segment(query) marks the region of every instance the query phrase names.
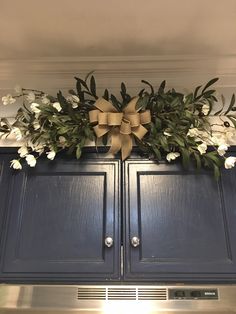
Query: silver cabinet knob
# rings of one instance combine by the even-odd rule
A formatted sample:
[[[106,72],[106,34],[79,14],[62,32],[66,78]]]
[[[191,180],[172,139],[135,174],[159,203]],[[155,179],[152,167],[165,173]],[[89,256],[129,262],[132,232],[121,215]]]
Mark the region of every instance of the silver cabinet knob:
[[[134,247],[136,247],[140,245],[140,239],[138,237],[134,236],[135,237],[132,237],[131,241],[131,245]]]
[[[104,242],[105,242],[106,247],[108,247],[108,248],[113,246],[113,238],[108,236],[109,237],[106,237]]]

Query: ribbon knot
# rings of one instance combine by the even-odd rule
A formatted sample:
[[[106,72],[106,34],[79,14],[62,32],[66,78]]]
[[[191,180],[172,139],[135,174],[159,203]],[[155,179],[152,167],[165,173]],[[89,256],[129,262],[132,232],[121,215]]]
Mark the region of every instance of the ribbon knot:
[[[136,109],[136,104],[138,100],[138,97],[135,97],[129,102],[122,112],[117,111],[113,104],[103,98],[99,98],[94,105],[97,109],[89,111],[89,118],[91,123],[97,123],[94,127],[95,134],[99,138],[103,136],[108,132],[111,137],[111,146],[109,152],[115,154],[121,150],[122,161],[124,160],[130,155],[132,148],[132,135],[136,136],[140,141],[148,131],[143,125],[150,123],[151,121],[150,109],[140,113]]]

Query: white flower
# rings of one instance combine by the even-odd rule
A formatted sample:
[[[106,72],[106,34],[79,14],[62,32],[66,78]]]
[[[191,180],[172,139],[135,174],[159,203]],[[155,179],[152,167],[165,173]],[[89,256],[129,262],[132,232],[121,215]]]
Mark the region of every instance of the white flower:
[[[206,115],[209,113],[210,108],[209,104],[204,104],[202,107],[202,112],[205,116]]]
[[[37,114],[41,112],[41,110],[39,108],[40,105],[36,103],[32,103],[30,107],[33,112]]]
[[[235,166],[236,158],[236,157],[231,156],[227,158],[226,159],[224,165],[226,169],[230,169],[234,167]]]
[[[222,156],[224,156],[226,152],[227,151],[229,146],[226,144],[221,144],[218,148],[217,150],[219,155]]]
[[[50,101],[47,97],[47,95],[43,95],[41,100],[43,101],[41,102],[45,105],[51,104],[50,103]]]
[[[12,97],[12,95],[11,94],[7,94],[7,95],[2,97],[2,99],[3,105],[7,105],[15,103],[16,99]]]
[[[59,141],[60,145],[64,148],[66,147],[66,143],[67,141],[65,137],[63,136],[59,136]]]
[[[176,158],[180,156],[180,153],[176,152],[170,152],[172,153],[168,153],[166,157],[167,161],[170,162],[171,160],[175,160]]]
[[[34,102],[36,98],[34,93],[33,92],[29,92],[27,96],[26,97],[26,98],[29,103],[33,103]]]
[[[18,127],[14,127],[11,132],[15,137],[17,141],[20,141],[22,138],[22,134],[19,128]]]
[[[201,155],[205,153],[206,153],[207,148],[207,144],[205,143],[203,143],[199,145],[198,144],[197,148]]]
[[[47,152],[47,158],[51,160],[53,160],[55,158],[56,154],[56,152],[54,151],[49,151],[51,152]]]
[[[24,157],[28,154],[28,150],[26,146],[23,146],[18,149],[18,154],[21,156],[19,157]]]
[[[172,134],[168,132],[167,133],[165,130],[163,134],[169,137],[173,135]]]
[[[196,128],[193,128],[189,129],[189,130],[187,134],[187,136],[192,137],[197,137],[199,134],[199,130]]]
[[[67,97],[67,101],[71,103],[72,104],[72,108],[74,109],[77,108],[80,101],[80,98],[78,96],[74,95],[71,95]]]
[[[65,144],[66,142],[66,138],[63,136],[59,136],[59,140],[60,144]]]
[[[26,158],[25,156],[28,165],[31,167],[35,167],[36,163],[37,162],[35,158],[32,154],[28,154],[27,156],[26,154]]]
[[[33,122],[33,126],[34,130],[37,130],[41,127],[38,120],[36,120]]]
[[[59,102],[55,102],[54,104],[53,102],[53,106],[59,113],[62,109],[62,108]]]
[[[14,89],[16,90],[14,91],[18,94],[22,94],[22,87],[21,86],[17,84]]]
[[[18,161],[20,160],[13,159],[15,160],[11,160],[10,163],[11,163],[10,167],[14,168],[12,169],[21,170],[22,168],[22,166],[20,162]]]

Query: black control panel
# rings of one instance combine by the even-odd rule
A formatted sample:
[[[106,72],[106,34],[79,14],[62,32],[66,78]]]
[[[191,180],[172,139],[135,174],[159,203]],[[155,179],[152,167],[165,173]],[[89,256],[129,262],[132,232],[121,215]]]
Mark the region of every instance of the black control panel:
[[[177,288],[179,289],[169,289],[169,299],[172,300],[185,300],[183,299],[190,300],[196,299],[203,300],[218,300],[218,290],[216,289],[192,289],[186,288],[188,289],[182,288],[184,289]]]

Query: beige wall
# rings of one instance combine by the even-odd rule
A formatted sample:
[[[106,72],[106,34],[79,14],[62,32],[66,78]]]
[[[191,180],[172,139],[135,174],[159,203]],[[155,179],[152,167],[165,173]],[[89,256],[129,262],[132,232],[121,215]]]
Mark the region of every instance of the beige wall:
[[[175,54],[205,54],[209,55],[220,54],[236,54],[236,0],[118,0],[10,0],[0,0],[0,59],[17,58],[27,58],[49,56],[63,56],[146,55]]]
[[[0,0],[0,97],[10,92],[16,83],[26,87],[42,89],[50,93],[55,93],[59,89],[66,90],[74,86],[73,75],[83,75],[94,69],[101,93],[105,87],[109,87],[114,93],[118,93],[119,83],[124,80],[130,88],[130,93],[136,93],[141,86],[140,80],[144,78],[158,85],[163,79],[167,79],[169,87],[183,88],[189,89],[198,84],[203,83],[212,77],[219,76],[221,80],[217,86],[218,90],[230,95],[236,88],[236,0],[99,0]],[[10,107],[3,107],[0,103],[0,116],[13,116],[17,108],[15,104]]]

